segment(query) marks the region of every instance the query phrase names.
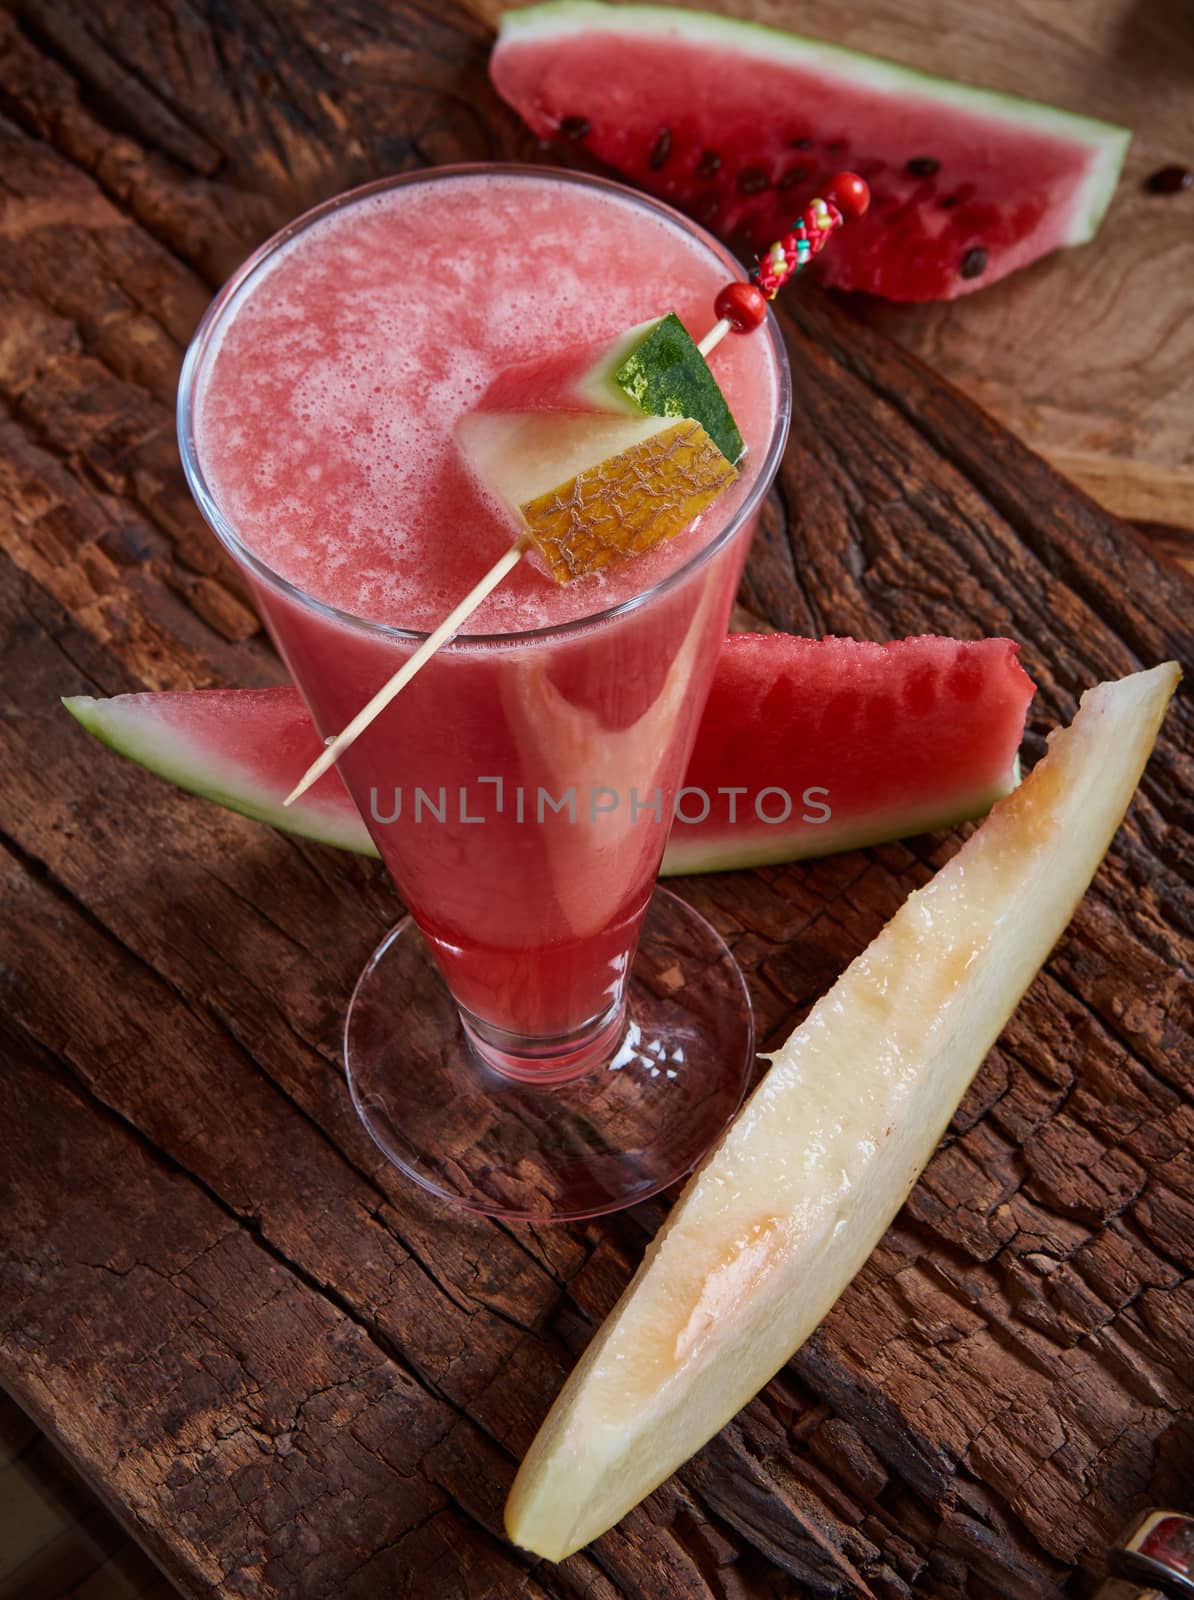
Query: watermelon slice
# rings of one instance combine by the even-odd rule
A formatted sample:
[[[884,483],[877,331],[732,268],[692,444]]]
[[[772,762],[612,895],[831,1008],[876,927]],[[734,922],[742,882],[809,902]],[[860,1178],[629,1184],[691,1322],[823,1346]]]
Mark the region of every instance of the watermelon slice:
[[[65,697],[62,704],[105,745],[187,791],[275,828],[355,852],[378,855],[357,809],[335,768],[324,776],[291,809],[282,808],[289,783],[312,763],[323,745],[297,690],[287,686],[274,688],[132,693],[109,698]]]
[[[1017,662],[1018,647],[1006,638],[967,642],[927,636],[881,645],[834,638],[816,641],[777,634],[730,636],[725,640],[687,774],[662,871],[666,874],[712,871],[832,853],[981,816],[1018,781],[1018,749],[1033,685]],[[287,811],[281,800],[321,747],[297,690],[277,688],[67,698],[65,707],[102,742],[192,793],[282,829],[365,854],[378,854],[353,802],[334,770]]]
[[[669,7],[557,0],[504,14],[490,67],[494,85],[538,135],[577,143],[634,183],[689,212],[713,231],[762,249],[784,230],[802,205],[842,167],[860,173],[872,187],[872,207],[825,251],[821,269],[828,283],[904,301],[949,299],[989,284],[1057,247],[1093,238],[1111,197],[1131,134],[1123,129],[1047,106],[955,83],[827,44],[730,18]]]

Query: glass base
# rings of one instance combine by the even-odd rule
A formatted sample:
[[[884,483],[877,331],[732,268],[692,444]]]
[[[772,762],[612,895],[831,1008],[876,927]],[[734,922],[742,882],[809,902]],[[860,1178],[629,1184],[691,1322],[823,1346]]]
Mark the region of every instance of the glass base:
[[[378,947],[356,985],[345,1027],[345,1063],[352,1099],[368,1131],[391,1162],[430,1192],[456,1205],[493,1216],[538,1221],[579,1219],[613,1211],[651,1197],[689,1172],[724,1129],[742,1101],[754,1065],[753,1020],[742,973],[718,933],[698,914],[666,889],[656,889],[647,914],[640,948],[629,973],[624,1015],[598,1024],[601,1054],[578,1071],[530,1078],[498,1071],[481,1057],[413,919],[401,921]]]

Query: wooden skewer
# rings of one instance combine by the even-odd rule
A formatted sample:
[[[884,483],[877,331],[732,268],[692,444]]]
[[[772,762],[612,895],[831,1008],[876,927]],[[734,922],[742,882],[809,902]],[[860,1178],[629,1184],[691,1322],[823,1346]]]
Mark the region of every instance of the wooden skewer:
[[[718,320],[699,343],[697,347],[703,357],[707,357],[733,328],[733,324],[728,319],[723,317]]]
[[[288,808],[328,771],[338,758],[393,700],[435,654],[448,642],[527,553],[534,541],[526,533],[504,553],[389,680],[375,693],[339,734],[332,738],[282,804]],[[870,199],[866,184],[851,174],[838,174],[828,192],[840,211],[834,224],[820,223],[825,236],[799,245],[800,254],[795,258],[778,245],[772,248],[781,252],[779,266],[766,257],[751,276],[756,288],[761,285],[772,299],[780,286],[822,246],[835,224],[865,212]],[[736,326],[733,319],[721,315],[697,345],[702,356],[707,357]],[[818,207],[825,213],[824,201],[813,201],[805,216]],[[765,305],[761,300],[757,320],[765,315]],[[762,272],[766,263],[770,277]],[[721,295],[716,308],[721,310]]]
[[[284,801],[284,806],[289,806],[326,773],[338,758],[391,702],[421,669],[463,625],[468,618],[516,566],[531,545],[528,535],[511,546],[425,640],[403,665],[360,710],[338,735],[329,741],[323,751]]]

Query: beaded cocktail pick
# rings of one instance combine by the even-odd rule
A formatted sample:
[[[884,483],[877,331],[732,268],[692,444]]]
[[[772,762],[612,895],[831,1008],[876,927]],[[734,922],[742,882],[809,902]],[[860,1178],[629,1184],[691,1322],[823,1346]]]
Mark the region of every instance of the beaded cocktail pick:
[[[658,461],[671,467],[673,507],[623,542],[595,541],[590,528],[580,521],[540,520],[535,500],[522,507],[525,525],[522,534],[405,662],[325,748],[283,803],[288,807],[314,784],[450,639],[532,549],[539,549],[557,582],[584,576],[619,557],[639,554],[679,532],[735,478],[734,465],[710,439],[702,425],[664,398],[652,398],[647,407],[654,415],[677,418],[677,424],[629,447],[616,458],[619,462],[659,440]],[[819,254],[839,227],[866,212],[870,199],[867,183],[854,173],[841,173],[831,180],[824,197],[810,201],[784,237],[774,243],[758,260],[748,279],[726,284],[714,300],[715,323],[695,347],[701,359],[709,356],[730,332],[750,334],[764,322],[768,305],[787,281]],[[553,499],[583,504],[594,473],[582,471],[554,490]],[[627,461],[631,476],[640,475],[655,457],[649,451],[641,461]]]

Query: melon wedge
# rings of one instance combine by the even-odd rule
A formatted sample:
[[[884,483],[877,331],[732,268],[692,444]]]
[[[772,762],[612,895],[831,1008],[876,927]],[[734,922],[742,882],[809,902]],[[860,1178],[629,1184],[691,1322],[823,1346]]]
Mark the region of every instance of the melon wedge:
[[[523,504],[570,480],[600,461],[618,456],[664,432],[671,424],[667,417],[566,413],[551,415],[535,412],[499,412],[478,410],[466,414],[456,426],[456,439],[476,478],[516,513]]]
[[[670,540],[692,525],[737,477],[737,471],[697,421],[684,418],[612,458],[600,462],[518,506],[526,526],[556,583],[568,583]]]
[[[507,1505],[506,1527],[513,1542],[558,1561],[605,1532],[728,1421],[778,1370],[810,1334],[869,1255],[920,1174],[977,1069],[1070,919],[1128,807],[1180,674],[1173,663],[1089,690],[1071,727],[1052,734],[1047,755],[926,887],[913,895],[791,1036],[722,1142],[694,1175],[625,1294],[570,1377],[522,1464]]]

